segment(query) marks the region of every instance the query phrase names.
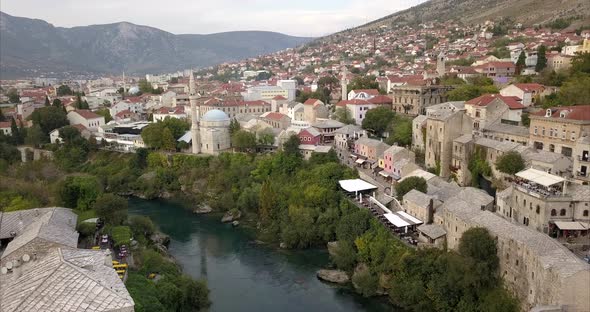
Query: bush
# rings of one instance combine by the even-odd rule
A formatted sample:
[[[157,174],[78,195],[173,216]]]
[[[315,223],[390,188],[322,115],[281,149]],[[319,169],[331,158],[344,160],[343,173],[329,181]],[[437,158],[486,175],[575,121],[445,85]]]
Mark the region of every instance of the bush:
[[[131,229],[127,226],[116,226],[111,229],[111,235],[113,240],[116,247],[118,247],[122,245],[129,245],[130,241],[131,241],[132,235]]]
[[[96,223],[88,222],[83,222],[78,225],[76,229],[80,234],[80,236],[84,238],[93,236],[95,234],[96,230]]]
[[[97,198],[96,202],[94,204],[94,209],[96,210],[97,216],[101,218],[106,224],[117,225],[121,225],[127,218],[127,214],[128,204],[127,200],[121,197],[111,193],[106,193]]]
[[[427,183],[425,179],[421,177],[408,177],[401,182],[396,185],[396,191],[398,200],[402,200],[404,195],[413,189],[415,189],[423,193],[427,193]]]
[[[502,155],[497,159],[496,164],[496,168],[501,172],[512,175],[517,173],[521,171],[525,168],[525,163],[523,158],[518,152],[514,151],[510,151]]]

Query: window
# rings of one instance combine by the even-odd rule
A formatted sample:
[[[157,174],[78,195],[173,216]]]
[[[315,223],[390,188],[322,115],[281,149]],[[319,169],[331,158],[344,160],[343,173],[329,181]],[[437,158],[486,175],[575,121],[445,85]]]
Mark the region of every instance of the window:
[[[588,217],[589,215],[589,210],[585,210],[584,209],[583,214],[584,217]]]
[[[538,129],[535,125],[534,130],[534,135],[537,135],[538,133]]]
[[[560,212],[560,216],[565,216],[566,214],[566,210],[565,209],[561,209]]]
[[[545,136],[545,127],[542,127],[542,136]]]
[[[539,214],[540,214],[540,207],[538,204],[536,207],[536,213]]]
[[[523,202],[523,206],[526,207],[526,199],[524,199]]]
[[[556,210],[554,209],[552,209],[551,212],[551,216],[556,216],[557,214]]]

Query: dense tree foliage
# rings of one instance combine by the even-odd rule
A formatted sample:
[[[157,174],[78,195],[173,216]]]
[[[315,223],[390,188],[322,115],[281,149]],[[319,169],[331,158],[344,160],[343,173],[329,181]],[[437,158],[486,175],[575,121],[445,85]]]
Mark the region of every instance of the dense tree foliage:
[[[344,123],[345,124],[355,124],[355,120],[352,111],[346,107],[337,107],[334,114],[334,118],[340,122]]]
[[[512,175],[523,170],[525,167],[525,162],[520,153],[514,151],[510,151],[498,157],[495,164],[497,169],[501,172]]]
[[[57,96],[73,95],[73,91],[71,89],[68,85],[61,85],[57,88],[56,93],[57,91]]]
[[[402,116],[396,115],[393,120],[388,127],[389,133],[386,143],[392,145],[396,144],[400,146],[407,146],[411,145],[412,141],[412,119]]]
[[[127,200],[119,196],[115,195],[111,193],[106,193],[99,196],[94,203],[93,207],[96,211],[98,217],[105,221],[106,224],[116,225],[120,225],[127,220],[127,213],[128,205]]]
[[[168,117],[163,120],[151,124],[144,128],[141,134],[142,138],[147,146],[154,149],[170,150],[171,151],[176,149],[178,139],[190,129],[190,125],[184,120]]]
[[[547,59],[546,54],[547,50],[545,45],[540,45],[537,50],[537,54],[538,58],[537,59],[537,63],[535,67],[535,71],[540,72],[546,68],[547,64]]]
[[[256,136],[254,133],[244,130],[239,130],[232,134],[231,138],[232,146],[238,151],[244,152],[251,151],[255,148],[257,143]]]
[[[379,89],[379,85],[377,81],[375,76],[357,76],[351,80],[347,87],[349,91],[355,90],[368,89]]]
[[[69,124],[66,114],[61,107],[49,106],[51,107],[44,107],[36,109],[31,115],[32,120],[34,125],[38,125],[41,129],[44,135],[48,137],[50,132],[56,129],[60,128]]]
[[[385,107],[377,107],[379,108],[374,108],[367,111],[365,117],[362,122],[362,128],[372,133],[373,135],[382,136],[394,119],[395,113],[391,110]]]
[[[414,189],[426,194],[428,185],[425,179],[421,177],[408,177],[396,185],[396,193],[399,200],[401,200],[405,194]]]
[[[92,176],[68,176],[59,186],[59,196],[64,207],[73,208],[81,210],[87,210],[92,208],[97,198],[102,192],[102,187],[99,182],[98,179]]]

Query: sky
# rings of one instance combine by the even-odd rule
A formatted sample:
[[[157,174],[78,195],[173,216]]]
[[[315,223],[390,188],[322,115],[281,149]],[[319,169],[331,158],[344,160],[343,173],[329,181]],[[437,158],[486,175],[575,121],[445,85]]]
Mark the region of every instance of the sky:
[[[56,26],[66,27],[105,24],[124,21],[158,28],[176,34],[202,34],[240,30],[257,30],[274,31],[297,36],[320,36],[357,26],[426,1],[423,0],[265,0],[112,0],[0,0],[0,10],[10,15],[42,19]]]

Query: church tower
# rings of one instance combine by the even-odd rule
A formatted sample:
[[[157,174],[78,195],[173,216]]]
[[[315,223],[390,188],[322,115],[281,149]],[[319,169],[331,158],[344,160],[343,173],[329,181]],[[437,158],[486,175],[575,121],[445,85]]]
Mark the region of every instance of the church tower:
[[[444,53],[444,52],[441,51],[437,58],[437,65],[436,69],[438,76],[439,77],[443,77],[445,74],[446,69],[445,68],[445,63],[446,57]]]
[[[341,84],[342,96],[341,100],[348,100],[347,80],[347,76],[348,76],[347,72],[347,68],[345,64],[343,67],[342,73]]]
[[[191,108],[191,131],[192,153],[195,154],[199,154],[201,151],[201,144],[199,126],[198,122],[197,105],[197,101],[198,97],[195,90],[195,83],[194,76],[192,68],[190,72],[189,87],[189,100]]]

